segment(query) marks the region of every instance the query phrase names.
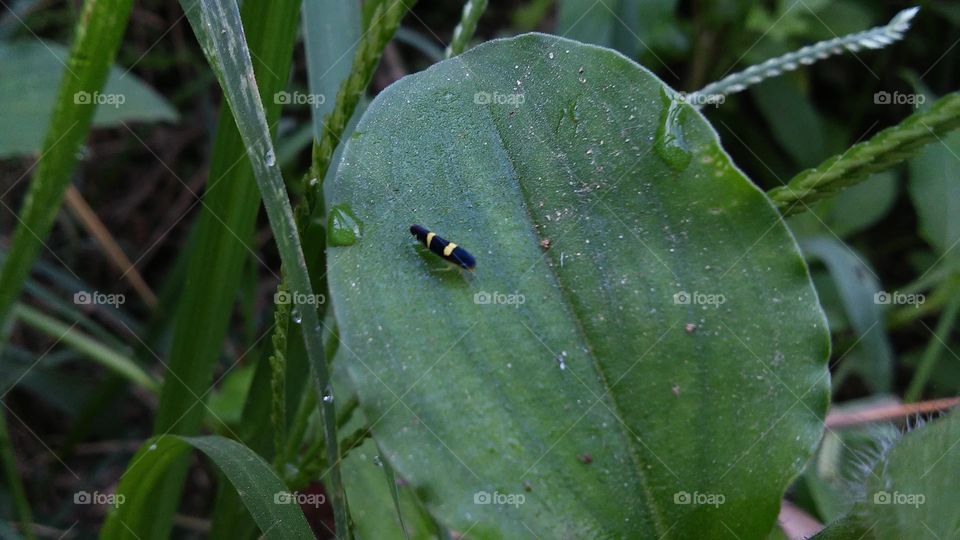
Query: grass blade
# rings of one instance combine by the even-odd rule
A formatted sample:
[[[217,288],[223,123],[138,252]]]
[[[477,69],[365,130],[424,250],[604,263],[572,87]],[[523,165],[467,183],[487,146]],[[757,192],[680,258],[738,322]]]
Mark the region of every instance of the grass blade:
[[[191,446],[203,452],[226,476],[266,538],[279,540],[288,538],[311,539],[313,535],[298,505],[292,502],[291,494],[265,461],[249,448],[235,441],[217,436],[192,437],[162,436],[149,440],[133,458],[133,466],[129,469],[116,491],[125,497],[125,502],[110,516],[104,531],[106,536],[135,536],[126,526],[140,514],[150,512],[154,504],[157,487],[169,473],[170,467],[183,460]]]
[[[204,52],[215,71],[246,147],[283,264],[286,279],[293,294],[293,309],[298,309],[303,328],[304,344],[313,369],[318,395],[329,395],[329,375],[324,353],[319,316],[311,300],[314,296],[296,224],[283,179],[278,168],[263,106],[257,94],[257,86],[236,3],[221,3],[210,0],[180,0]],[[335,512],[338,537],[349,537],[349,527],[339,469],[339,452],[336,434],[335,411],[333,401],[324,399],[321,404],[324,418],[328,461],[331,467],[327,482]]]
[[[461,21],[455,28],[451,42],[445,52],[445,58],[450,58],[463,52],[467,47],[476,30],[477,24],[485,11],[488,4],[487,0],[467,0],[464,5]]]
[[[155,421],[154,433],[196,434],[202,423],[206,408],[196,402],[209,385],[228,327],[241,277],[237,271],[253,253],[250,246],[260,201],[251,166],[246,157],[245,145],[225,103],[221,109],[212,151],[208,180],[196,226],[191,234],[191,248],[186,260],[186,276],[176,311],[168,368],[171,375],[166,378]],[[254,70],[266,107],[267,119],[274,124],[279,116],[281,105],[269,97],[284,89],[291,63],[299,9],[298,0],[279,0],[271,3],[249,2],[244,4],[243,17],[252,49],[258,60]],[[136,521],[127,521],[127,525],[143,538],[166,538],[187,466],[186,460],[168,470],[162,489],[172,493],[168,506],[155,505],[150,513],[138,516]]]
[[[0,272],[0,331],[0,344],[6,340],[5,323],[17,297],[59,210],[76,161],[76,155],[89,130],[96,107],[81,97],[92,95],[103,87],[124,31],[133,0],[88,0],[85,4],[63,78],[36,171],[24,200],[5,264]]]
[[[159,392],[160,386],[158,382],[130,358],[116,352],[74,328],[75,325],[68,325],[24,304],[18,304],[14,312],[17,319],[53,338],[60,341],[89,358],[133,383],[143,387],[155,394]]]

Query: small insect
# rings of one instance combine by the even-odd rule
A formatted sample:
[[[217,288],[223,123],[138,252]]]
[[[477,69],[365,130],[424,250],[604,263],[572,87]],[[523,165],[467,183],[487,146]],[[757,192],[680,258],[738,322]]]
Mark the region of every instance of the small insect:
[[[421,226],[415,224],[410,226],[410,232],[428,249],[445,260],[460,267],[471,270],[475,268],[476,264],[475,258],[463,248],[452,242],[450,242]]]

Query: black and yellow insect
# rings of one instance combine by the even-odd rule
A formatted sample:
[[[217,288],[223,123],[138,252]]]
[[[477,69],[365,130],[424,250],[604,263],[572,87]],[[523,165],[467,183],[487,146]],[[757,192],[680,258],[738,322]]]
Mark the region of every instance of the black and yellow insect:
[[[471,254],[461,247],[454,243],[450,242],[421,226],[415,224],[410,226],[410,232],[428,249],[445,260],[460,267],[471,270],[475,268],[476,264],[476,260]]]

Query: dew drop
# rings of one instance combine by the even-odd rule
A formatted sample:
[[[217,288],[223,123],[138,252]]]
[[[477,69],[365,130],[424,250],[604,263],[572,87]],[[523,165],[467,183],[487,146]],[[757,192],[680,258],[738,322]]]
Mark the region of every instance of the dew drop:
[[[331,208],[328,218],[328,225],[327,229],[328,243],[333,246],[349,246],[355,244],[361,235],[362,223],[354,214],[348,205],[337,205]]]
[[[332,403],[334,399],[334,397],[332,392],[330,388],[329,387],[324,390],[324,392],[322,398],[323,402],[328,403]]]
[[[299,309],[299,308],[294,307],[291,311],[291,317],[294,323],[297,324],[301,324],[302,320],[302,315]]]
[[[382,467],[383,465],[382,461],[379,455],[374,455],[373,460],[374,465],[379,466],[377,467]]]
[[[276,160],[275,155],[272,149],[266,152],[264,157],[265,163],[268,167],[272,167],[276,164]]]
[[[660,90],[664,106],[654,143],[654,149],[658,156],[673,169],[680,171],[687,167],[691,159],[691,154],[685,140],[681,121],[684,110],[681,102],[670,98],[664,90]]]

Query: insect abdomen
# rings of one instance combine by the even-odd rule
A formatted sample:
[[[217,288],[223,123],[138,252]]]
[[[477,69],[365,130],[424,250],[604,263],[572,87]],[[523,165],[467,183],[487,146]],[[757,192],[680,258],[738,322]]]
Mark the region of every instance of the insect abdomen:
[[[441,237],[421,226],[415,224],[410,227],[410,232],[425,246],[432,252],[447,261],[451,263],[467,269],[473,269],[476,265],[475,259],[471,254],[461,247]]]

